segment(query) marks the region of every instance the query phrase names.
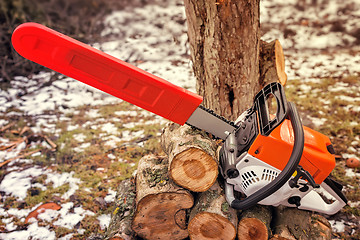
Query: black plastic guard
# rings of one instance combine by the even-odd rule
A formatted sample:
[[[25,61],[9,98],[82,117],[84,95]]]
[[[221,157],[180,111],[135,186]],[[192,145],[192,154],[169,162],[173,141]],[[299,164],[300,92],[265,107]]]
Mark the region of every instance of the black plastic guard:
[[[258,117],[261,135],[268,136],[287,116],[288,108],[284,90],[280,83],[275,82],[267,85],[255,96],[254,103],[255,109],[258,113]],[[275,97],[277,104],[277,109],[276,116],[272,119],[269,113],[269,108],[267,104],[267,100],[272,96]]]
[[[331,178],[332,177],[327,177],[324,181],[342,200],[346,203],[348,202],[347,198],[345,196],[342,192],[342,190],[343,186],[339,183]]]

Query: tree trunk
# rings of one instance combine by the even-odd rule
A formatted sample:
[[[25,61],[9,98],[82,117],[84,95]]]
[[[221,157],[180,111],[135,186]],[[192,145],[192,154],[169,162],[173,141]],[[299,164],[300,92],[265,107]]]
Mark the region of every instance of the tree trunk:
[[[317,214],[312,213],[307,211],[301,211],[294,208],[278,207],[276,209],[276,213],[274,217],[274,239],[287,239],[294,240],[292,239],[303,240],[307,239],[320,240],[331,240],[331,226],[329,222],[323,217]]]
[[[150,155],[142,158],[139,162],[136,181],[136,203],[137,207],[134,216],[132,224],[132,229],[141,237],[148,240],[157,239],[184,239],[189,235],[186,227],[186,217],[185,210],[192,207],[194,202],[193,197],[188,191],[174,184],[168,177],[168,158]]]
[[[255,239],[260,240],[267,240],[271,234],[270,224],[272,219],[271,210],[269,206],[257,205],[253,207],[242,212],[240,221],[238,225],[238,239],[247,240]]]
[[[122,181],[119,185],[117,193],[115,200],[115,208],[112,213],[111,220],[104,237],[106,240],[115,238],[123,240],[135,240],[136,238],[134,233],[131,229],[131,222],[134,214],[135,208],[135,200],[136,194],[135,183],[135,179],[134,178],[130,179],[126,179]]]
[[[236,210],[232,209],[226,201],[223,190],[222,190],[217,182],[209,189],[205,192],[199,194],[198,199],[190,214],[190,218],[188,228],[190,239],[199,240],[224,240],[228,239],[232,240],[235,239],[236,235],[237,215]]]
[[[163,150],[169,155],[169,176],[176,184],[194,192],[203,192],[210,188],[216,180],[218,175],[218,166],[215,160],[215,154],[216,146],[213,141],[202,131],[195,130],[188,126],[182,126],[172,123],[167,126],[163,131],[161,139],[161,143]]]
[[[203,105],[212,109],[217,113],[231,120],[235,120],[241,113],[252,105],[254,96],[260,88],[259,79],[259,51],[260,37],[259,4],[259,0],[251,1],[239,0],[241,1],[221,0],[214,1],[204,0],[184,0],[188,27],[188,33],[195,76],[197,77],[197,92],[204,97]]]

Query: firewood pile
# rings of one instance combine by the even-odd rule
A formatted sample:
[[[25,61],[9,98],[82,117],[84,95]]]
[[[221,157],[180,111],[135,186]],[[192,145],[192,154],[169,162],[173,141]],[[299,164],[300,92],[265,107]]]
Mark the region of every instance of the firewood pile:
[[[322,216],[310,212],[289,208],[280,207],[276,208],[258,205],[245,211],[239,211],[232,209],[226,201],[218,170],[217,155],[218,143],[210,138],[204,133],[187,126],[180,126],[176,124],[170,124],[162,131],[161,144],[165,154],[160,156],[156,155],[146,155],[139,162],[135,178],[125,180],[120,183],[117,194],[110,224],[105,235],[105,239],[121,239],[125,240],[138,239],[169,239],[173,240],[184,239],[204,240],[209,239],[275,239],[331,239],[331,227],[327,220]]]

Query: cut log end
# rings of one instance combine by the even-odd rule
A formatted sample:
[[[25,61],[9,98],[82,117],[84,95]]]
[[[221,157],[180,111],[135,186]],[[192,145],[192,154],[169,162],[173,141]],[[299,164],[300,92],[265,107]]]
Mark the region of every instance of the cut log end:
[[[247,240],[253,239],[262,240],[267,240],[268,238],[268,230],[266,226],[263,222],[256,218],[245,218],[240,221],[240,222],[238,226],[238,239]]]
[[[187,209],[192,207],[193,203],[193,199],[190,194],[173,192],[166,192],[158,194],[149,195],[141,199],[138,204],[136,213],[132,225],[133,230],[141,237],[148,239],[183,239],[187,237],[188,233],[186,229],[186,213],[181,209]]]
[[[227,219],[217,214],[207,212],[203,212],[196,215],[190,222],[188,226],[189,235],[191,236],[191,239],[202,240],[206,240],[210,239],[214,240],[219,239],[235,239],[236,235],[236,230],[232,223]]]
[[[287,80],[287,75],[285,72],[285,59],[282,46],[281,45],[279,40],[275,40],[275,54],[276,64],[275,64],[278,77],[278,81],[284,86],[286,84]]]
[[[192,147],[176,155],[172,161],[170,167],[170,176],[174,181],[178,185],[196,192],[202,192],[207,190],[213,185],[217,178],[218,172],[218,168],[217,164],[213,158],[208,154],[200,149]]]

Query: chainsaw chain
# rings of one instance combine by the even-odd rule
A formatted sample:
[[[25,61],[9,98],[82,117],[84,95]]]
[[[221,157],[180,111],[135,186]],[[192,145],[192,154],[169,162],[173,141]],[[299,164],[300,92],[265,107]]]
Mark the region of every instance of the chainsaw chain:
[[[232,121],[230,121],[222,116],[217,114],[212,110],[205,107],[201,105],[198,106],[198,107],[214,116],[219,119],[236,128],[239,127]],[[212,139],[217,140],[221,139],[222,140],[221,138],[217,137],[210,133],[204,130],[192,125],[188,123],[185,123],[190,126],[194,129],[201,131],[206,132],[206,134],[210,136]]]

